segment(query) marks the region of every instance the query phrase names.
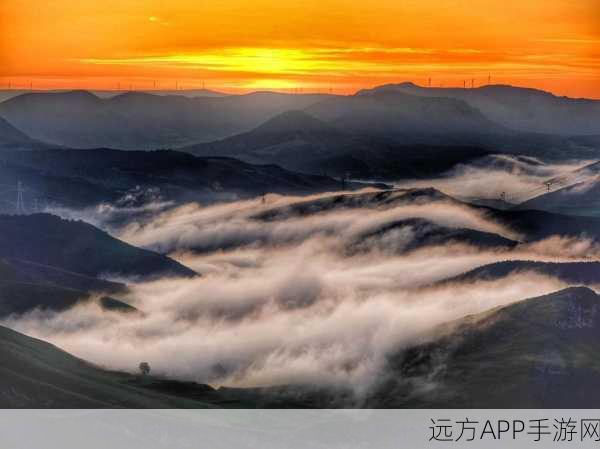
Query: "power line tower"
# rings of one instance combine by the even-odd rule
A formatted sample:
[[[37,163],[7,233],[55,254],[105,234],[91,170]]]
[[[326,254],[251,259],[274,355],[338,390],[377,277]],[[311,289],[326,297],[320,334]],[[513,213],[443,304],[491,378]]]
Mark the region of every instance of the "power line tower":
[[[18,180],[17,187],[17,193],[16,210],[17,214],[24,214],[25,212],[25,208],[23,194],[23,189],[22,182]]]

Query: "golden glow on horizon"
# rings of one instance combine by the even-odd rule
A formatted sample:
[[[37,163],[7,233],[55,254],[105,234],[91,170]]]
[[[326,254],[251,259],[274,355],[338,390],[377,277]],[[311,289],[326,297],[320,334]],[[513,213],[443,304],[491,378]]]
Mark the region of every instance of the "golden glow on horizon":
[[[492,82],[543,88],[560,94],[600,98],[600,6],[596,0],[502,0],[376,0],[366,3],[343,0],[297,0],[286,2],[275,0],[203,2],[195,0],[107,0],[100,2],[89,0],[1,0],[0,5],[0,84],[27,87],[32,81],[37,88],[135,88],[142,89],[205,86],[216,90],[289,89],[324,90],[333,87],[338,93],[378,84],[411,80],[425,85],[431,76],[434,85],[462,86],[464,80],[474,79],[477,85],[485,84],[491,72]]]

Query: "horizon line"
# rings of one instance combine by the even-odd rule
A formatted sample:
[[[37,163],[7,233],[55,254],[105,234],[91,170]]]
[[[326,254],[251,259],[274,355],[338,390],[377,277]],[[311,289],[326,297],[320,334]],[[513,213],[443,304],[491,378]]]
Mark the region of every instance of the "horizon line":
[[[11,92],[19,92],[19,94],[34,93],[55,93],[78,92],[116,94],[116,95],[135,92],[151,94],[158,93],[171,93],[202,92],[226,96],[240,96],[261,93],[269,93],[289,95],[316,95],[353,96],[364,90],[371,90],[387,86],[411,85],[418,88],[428,90],[475,90],[493,87],[506,87],[524,90],[532,90],[549,94],[559,98],[564,98],[576,100],[587,100],[600,101],[600,97],[587,97],[563,95],[543,88],[505,83],[486,83],[476,86],[451,84],[445,85],[425,85],[407,80],[362,87],[346,90],[340,87],[336,88],[332,86],[325,88],[303,87],[251,89],[246,88],[218,87],[214,88],[193,86],[189,87],[164,88],[158,87],[136,87],[134,83],[121,83],[129,86],[129,88],[111,87],[45,87],[37,88],[31,81],[29,85],[11,85],[0,87],[0,92],[6,93]],[[144,81],[148,83],[153,81]]]

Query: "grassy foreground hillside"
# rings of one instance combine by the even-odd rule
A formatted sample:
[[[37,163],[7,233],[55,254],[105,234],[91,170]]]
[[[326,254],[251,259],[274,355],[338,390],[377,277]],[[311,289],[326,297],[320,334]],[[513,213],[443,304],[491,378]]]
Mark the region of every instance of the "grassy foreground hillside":
[[[600,377],[600,365],[597,355],[600,348],[600,298],[593,290],[582,287],[573,287],[545,296],[531,299],[464,319],[439,330],[444,335],[435,341],[416,346],[389,359],[390,378],[381,384],[369,402],[370,406],[388,408],[402,407],[445,408],[596,408],[600,400],[600,393],[597,388]]]

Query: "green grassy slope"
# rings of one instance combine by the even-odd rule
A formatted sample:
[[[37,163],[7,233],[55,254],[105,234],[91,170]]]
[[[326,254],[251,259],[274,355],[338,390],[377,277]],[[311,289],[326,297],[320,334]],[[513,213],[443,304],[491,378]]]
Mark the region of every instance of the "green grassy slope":
[[[45,342],[27,337],[4,327],[0,328],[0,408],[160,408],[183,407],[208,407],[208,403],[195,400],[189,400],[144,388],[142,381],[131,375],[103,370],[68,354]]]

